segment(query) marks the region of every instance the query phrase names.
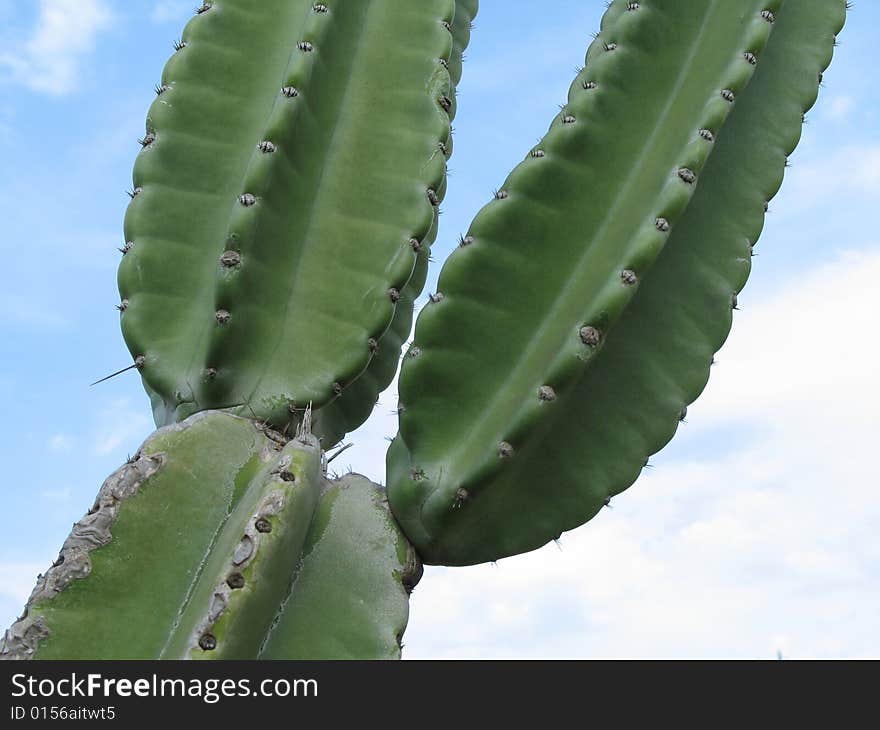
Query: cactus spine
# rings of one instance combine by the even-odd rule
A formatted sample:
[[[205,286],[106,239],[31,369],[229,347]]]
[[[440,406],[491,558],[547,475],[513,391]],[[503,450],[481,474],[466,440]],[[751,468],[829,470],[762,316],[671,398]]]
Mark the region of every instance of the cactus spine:
[[[649,457],[670,440],[684,411],[705,387],[712,358],[728,334],[737,295],[746,281],[768,203],[775,195],[845,18],[845,0],[612,0],[562,112],[478,216],[441,273],[440,290],[422,312],[402,369],[400,432],[388,451],[388,491],[355,474],[329,482],[323,451],[365,420],[395,372],[436,239],[463,59],[477,0],[335,2],[215,0],[201,6],[165,70],[135,169],[119,278],[123,331],[162,428],[102,488],[94,507],[77,525],[0,646],[0,658],[398,658],[408,617],[408,599],[425,563],[472,564],[528,551],[587,521],[635,480]]]

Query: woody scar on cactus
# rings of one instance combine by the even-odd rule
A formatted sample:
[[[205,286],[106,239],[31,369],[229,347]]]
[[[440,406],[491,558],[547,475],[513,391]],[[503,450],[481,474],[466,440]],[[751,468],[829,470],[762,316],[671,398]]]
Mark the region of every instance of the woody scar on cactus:
[[[419,316],[400,371],[399,432],[387,452],[387,488],[357,475],[328,477],[327,452],[368,418],[379,395],[394,379],[439,228],[462,64],[477,0],[332,0],[213,0],[198,7],[160,78],[135,166],[118,275],[121,330],[150,400],[157,429],[131,460],[109,477],[0,645],[0,658],[284,659],[400,657],[410,598],[425,565],[472,565],[530,551],[585,523],[635,481],[651,455],[663,448],[707,382],[709,366],[728,334],[737,295],[746,283],[768,203],[776,194],[848,9],[844,0],[652,0],[611,2],[561,111],[479,214],[441,270],[438,288]]]

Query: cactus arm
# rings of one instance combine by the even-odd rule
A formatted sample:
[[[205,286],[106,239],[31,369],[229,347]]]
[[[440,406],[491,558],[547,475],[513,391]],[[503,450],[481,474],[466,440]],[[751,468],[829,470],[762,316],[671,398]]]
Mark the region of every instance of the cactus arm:
[[[256,659],[263,648],[273,658],[397,658],[408,617],[408,595],[421,576],[421,563],[389,513],[384,489],[355,474],[331,483],[324,478],[322,453],[316,438],[307,432],[308,418],[292,440],[224,412],[204,412],[155,433],[135,456],[105,482],[93,509],[75,526],[55,564],[39,580],[23,616],[8,630],[0,645],[0,659]]]
[[[6,658],[157,658],[170,629],[198,577],[198,569],[212,549],[219,528],[232,513],[250,482],[276,452],[273,443],[247,421],[209,413],[158,431],[142,446],[135,458],[106,480],[91,511],[75,525],[56,562],[39,580],[22,618],[8,631],[0,655]],[[139,630],[130,630],[134,616]]]
[[[384,490],[363,477],[350,473],[327,489],[318,508],[290,596],[283,607],[260,655],[264,659],[400,659],[402,637],[408,620],[408,595],[421,577],[421,564],[414,550],[402,534],[390,514]]]
[[[453,52],[449,61],[449,70],[452,81],[455,85],[459,84],[463,74],[464,54],[470,42],[473,22],[477,15],[479,6],[478,0],[456,0],[456,9],[453,24]]]
[[[568,104],[543,140],[524,163],[515,169],[493,202],[478,215],[463,246],[450,257],[441,274],[442,301],[429,305],[419,317],[414,344],[401,373],[401,435],[409,450],[411,479],[390,484],[393,509],[407,531],[415,520],[432,533],[458,505],[460,494],[472,494],[481,482],[508,465],[515,450],[525,445],[525,436],[560,407],[566,393],[598,352],[578,335],[586,324],[605,331],[631,300],[638,283],[662,249],[696,188],[696,182],[731,106],[730,98],[744,89],[773,26],[760,15],[763,9],[780,5],[752,0],[744,5],[715,2],[660,2],[635,4],[614,2],[603,23],[603,30],[588,52],[588,65],[572,86]]]
[[[217,537],[189,599],[159,658],[230,659],[250,659],[255,657],[272,623],[275,612],[287,594],[291,578],[298,563],[323,486],[322,453],[316,439],[308,433],[301,433],[280,451],[252,482]]]
[[[415,302],[423,290],[427,277],[432,246],[438,235],[439,209],[435,213],[431,230],[421,241],[413,240],[412,244],[417,256],[412,276],[400,294],[391,325],[382,337],[371,344],[375,351],[367,369],[361,377],[344,390],[341,396],[321,409],[315,416],[315,432],[321,436],[323,444],[328,447],[342,439],[352,423],[364,423],[375,405],[375,397],[389,386],[397,373],[402,347],[411,334]],[[461,79],[463,54],[470,42],[472,22],[477,12],[478,0],[459,0],[456,4],[456,12],[452,29],[453,49],[448,65],[453,85],[457,86]],[[451,133],[443,148],[447,160],[451,158],[453,149],[453,138]],[[450,122],[454,120],[457,110],[457,100],[449,110]]]
[[[147,143],[134,168],[135,195],[126,217],[127,251],[119,271],[123,330],[146,384],[166,402],[164,411],[177,420],[203,408],[229,408],[283,428],[311,402],[317,408],[335,399],[365,371],[373,355],[368,342],[380,339],[391,324],[398,299],[389,292],[405,287],[417,259],[410,242],[428,234],[444,187],[445,159],[439,148],[449,137],[448,109],[454,104],[445,63],[452,51],[453,0],[436,0],[403,6],[391,0],[320,5],[300,0],[246,3],[241,0],[216,0],[187,27],[184,46],[166,67],[160,95],[149,113]],[[333,280],[332,296],[322,285]]]
[[[798,143],[803,113],[814,104],[821,73],[830,62],[835,36],[844,22],[845,2],[812,1],[786,4],[776,16],[773,34],[750,86],[741,94],[705,169],[693,200],[671,234],[666,247],[619,321],[609,330],[604,346],[559,409],[516,456],[516,467],[481,485],[444,520],[406,530],[428,562],[468,563],[479,562],[533,549],[592,518],[612,496],[632,485],[650,456],[664,446],[673,435],[686,405],[694,400],[705,386],[712,359],[730,331],[732,302],[749,274],[752,246],[761,234],[766,204],[779,190],[787,157]],[[400,443],[389,452],[389,483],[406,483],[407,447]]]

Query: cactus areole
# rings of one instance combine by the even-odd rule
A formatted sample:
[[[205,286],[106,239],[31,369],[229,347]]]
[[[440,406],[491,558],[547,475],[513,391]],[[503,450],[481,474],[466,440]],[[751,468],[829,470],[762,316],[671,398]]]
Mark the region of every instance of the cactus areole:
[[[709,366],[728,334],[738,294],[746,283],[769,201],[775,196],[845,19],[846,0],[614,0],[549,131],[501,183],[446,263],[418,320],[400,370],[399,432],[387,452],[387,489],[357,474],[328,478],[326,451],[364,422],[396,373],[427,275],[453,148],[451,124],[477,0],[334,0],[212,0],[199,6],[160,77],[135,165],[118,276],[122,332],[151,403],[158,430],[104,484],[0,644],[1,659],[235,659],[399,658],[411,592],[422,576],[422,564],[469,565],[533,550],[588,521],[635,481],[650,456],[664,447],[707,382]]]

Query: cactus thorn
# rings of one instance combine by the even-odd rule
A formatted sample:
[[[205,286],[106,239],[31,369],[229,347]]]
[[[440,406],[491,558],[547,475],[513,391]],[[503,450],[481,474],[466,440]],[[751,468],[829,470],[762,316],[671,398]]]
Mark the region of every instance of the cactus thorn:
[[[146,362],[146,358],[142,355],[137,355],[133,364],[112,374],[90,384],[90,388],[105,382],[120,375],[133,369],[137,369],[139,370],[143,368]]]
[[[343,445],[331,456],[326,459],[328,464],[337,458],[343,453],[354,446],[353,442]]]

